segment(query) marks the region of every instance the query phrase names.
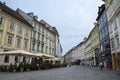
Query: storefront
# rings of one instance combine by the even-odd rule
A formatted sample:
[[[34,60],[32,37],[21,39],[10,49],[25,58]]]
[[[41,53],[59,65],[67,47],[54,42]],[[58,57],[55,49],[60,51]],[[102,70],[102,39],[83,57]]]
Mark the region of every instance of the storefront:
[[[15,64],[19,65],[21,63],[27,63],[28,64],[35,63],[39,62],[38,63],[41,61],[42,61],[46,59],[53,58],[54,56],[46,54],[42,54],[38,53],[40,54],[35,54],[22,50],[16,50],[14,51],[0,52],[0,67],[6,67],[7,68],[10,64],[15,65]]]

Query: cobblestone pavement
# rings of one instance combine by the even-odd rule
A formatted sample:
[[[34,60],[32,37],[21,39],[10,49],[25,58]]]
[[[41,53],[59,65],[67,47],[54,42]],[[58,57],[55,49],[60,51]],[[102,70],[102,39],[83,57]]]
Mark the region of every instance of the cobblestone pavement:
[[[34,71],[24,72],[11,73],[7,72],[0,72],[0,80],[120,80],[120,73],[119,71],[115,71],[103,69],[102,71],[98,68],[94,67],[78,66],[74,66],[70,67],[60,68],[45,70]]]

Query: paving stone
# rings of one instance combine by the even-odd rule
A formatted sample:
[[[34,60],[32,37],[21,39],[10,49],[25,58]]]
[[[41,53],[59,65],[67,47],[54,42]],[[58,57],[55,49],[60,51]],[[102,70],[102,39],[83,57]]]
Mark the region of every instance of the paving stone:
[[[116,71],[104,69],[101,71],[99,68],[95,67],[79,66],[72,66],[70,67],[60,68],[45,70],[34,71],[24,72],[11,73],[7,72],[0,72],[0,80],[120,80],[120,74],[119,76],[120,72],[118,71]]]

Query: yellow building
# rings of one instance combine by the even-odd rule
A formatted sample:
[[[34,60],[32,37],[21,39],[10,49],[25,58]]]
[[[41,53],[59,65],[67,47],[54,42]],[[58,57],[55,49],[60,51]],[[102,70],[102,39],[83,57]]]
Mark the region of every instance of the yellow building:
[[[98,28],[98,24],[96,23],[94,23],[94,27],[91,32],[90,35],[91,33],[91,52],[93,56],[94,61],[93,64],[94,66],[98,66],[99,62],[98,56],[99,50],[99,39]]]
[[[0,52],[2,52],[12,50],[24,50],[29,51],[30,47],[30,39],[32,28],[32,26],[27,23],[17,12],[11,9],[4,4],[2,3],[0,3]]]

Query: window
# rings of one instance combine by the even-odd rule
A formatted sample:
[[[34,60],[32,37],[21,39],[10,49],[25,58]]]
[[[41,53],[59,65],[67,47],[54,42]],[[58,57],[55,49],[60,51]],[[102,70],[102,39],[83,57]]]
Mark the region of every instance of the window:
[[[26,63],[26,57],[23,57],[23,63]]]
[[[17,39],[17,46],[20,46],[20,39]]]
[[[35,37],[36,35],[36,31],[33,31],[33,38],[37,38]]]
[[[54,49],[52,49],[52,54],[54,54]]]
[[[18,32],[22,33],[22,28],[19,24],[18,28]]]
[[[48,48],[46,45],[46,53],[48,53],[48,50],[47,52]]]
[[[12,42],[12,36],[10,34],[8,37],[8,43],[11,44]]]
[[[119,37],[117,35],[116,40],[116,47],[119,47],[119,43],[120,45],[119,41]]]
[[[40,38],[40,33],[38,33],[38,41]]]
[[[10,25],[10,29],[12,29],[13,31],[14,27],[14,21],[11,21]]]
[[[51,48],[49,48],[49,52],[51,55]]]
[[[9,63],[9,55],[5,55],[4,61],[5,63]]]
[[[41,47],[41,51],[43,54],[43,50],[44,46],[42,43]]]
[[[2,23],[3,17],[0,15],[0,26]]]
[[[117,27],[116,18],[113,22],[113,24],[114,30],[118,28]]]
[[[111,49],[114,50],[115,46],[113,38],[111,41]]]
[[[26,29],[25,35],[28,36],[29,32],[30,31]]]
[[[35,50],[35,43],[33,43],[32,49]]]
[[[15,56],[15,62],[18,63],[18,56]]]
[[[24,42],[24,48],[27,48],[28,42],[26,39]]]
[[[40,45],[38,43],[37,47],[37,51],[39,51],[39,47]]]
[[[113,24],[112,21],[109,27],[109,32],[112,33],[112,28]]]

